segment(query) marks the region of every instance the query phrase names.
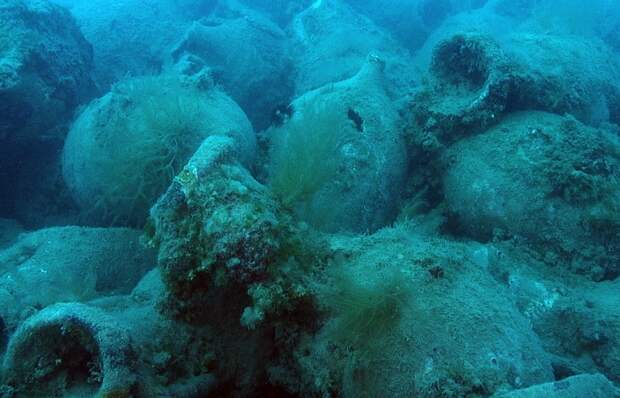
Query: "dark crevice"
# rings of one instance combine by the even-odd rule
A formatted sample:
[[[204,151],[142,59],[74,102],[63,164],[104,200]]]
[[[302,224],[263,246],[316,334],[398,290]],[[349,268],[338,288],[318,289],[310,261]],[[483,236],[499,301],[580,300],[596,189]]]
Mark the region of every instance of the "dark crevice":
[[[5,322],[4,321],[2,317],[0,317],[0,352],[4,351],[8,341],[8,335]]]
[[[292,104],[281,104],[276,106],[272,114],[271,121],[272,125],[276,126],[280,126],[294,114],[294,108]]]
[[[364,122],[363,119],[360,114],[353,109],[349,108],[347,114],[348,118],[353,122],[357,131],[361,132],[365,131],[363,126]]]

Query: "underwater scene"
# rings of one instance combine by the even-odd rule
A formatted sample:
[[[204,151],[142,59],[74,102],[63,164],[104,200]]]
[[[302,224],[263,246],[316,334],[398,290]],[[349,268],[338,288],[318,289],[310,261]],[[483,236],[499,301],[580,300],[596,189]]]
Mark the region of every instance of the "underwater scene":
[[[0,398],[226,398],[620,398],[620,3],[614,0],[39,0],[0,0]]]

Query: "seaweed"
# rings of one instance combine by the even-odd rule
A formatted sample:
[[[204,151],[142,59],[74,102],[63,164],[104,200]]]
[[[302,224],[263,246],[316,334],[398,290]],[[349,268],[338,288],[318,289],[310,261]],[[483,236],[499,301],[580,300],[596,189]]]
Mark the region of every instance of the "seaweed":
[[[100,148],[92,159],[104,173],[106,187],[100,191],[98,199],[90,212],[101,214],[105,224],[142,225],[153,202],[163,192],[197,147],[209,126],[205,126],[208,111],[200,94],[197,90],[186,88],[176,79],[164,79],[147,77],[133,80],[115,87],[115,91],[129,99],[132,105],[129,110],[115,115],[102,133],[97,135],[97,144]]]
[[[292,206],[300,202],[307,203],[312,200],[313,196],[335,177],[340,163],[340,150],[351,129],[349,121],[333,108],[315,103],[307,103],[302,106],[303,114],[292,118],[284,126],[271,130],[272,138],[270,152],[269,177],[269,184],[272,190],[286,206]]]
[[[319,298],[333,316],[326,326],[324,338],[348,350],[355,350],[361,358],[367,358],[378,355],[376,351],[380,346],[378,342],[396,328],[407,305],[411,293],[405,273],[397,268],[390,269],[371,275],[366,275],[362,278],[354,273],[346,267],[339,266],[330,271],[333,285],[319,293]]]
[[[341,375],[340,388],[344,397],[362,397],[381,396],[380,369],[377,364],[390,355],[388,349],[390,337],[396,334],[403,315],[409,306],[411,295],[411,289],[407,274],[398,267],[388,267],[369,274],[358,273],[345,264],[332,264],[332,268],[326,272],[331,282],[318,289],[317,299],[327,312],[328,320],[318,336],[317,346],[331,347],[337,354],[328,354],[332,357],[339,358],[333,373]],[[333,379],[328,384],[335,384]]]

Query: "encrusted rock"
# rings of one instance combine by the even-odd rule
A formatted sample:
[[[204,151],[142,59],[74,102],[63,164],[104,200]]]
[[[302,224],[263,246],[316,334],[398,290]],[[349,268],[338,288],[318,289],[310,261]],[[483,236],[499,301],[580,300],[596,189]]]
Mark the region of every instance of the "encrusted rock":
[[[280,208],[280,204],[271,194],[268,188],[258,183],[238,161],[234,141],[229,137],[214,136],[206,139],[168,189],[151,210],[151,218],[147,227],[150,243],[160,248],[158,261],[167,291],[167,296],[163,308],[165,314],[190,325],[211,330],[213,349],[218,360],[215,374],[221,383],[229,383],[247,394],[265,377],[266,365],[274,355],[288,355],[287,351],[278,354],[273,341],[273,319],[287,312],[294,318],[298,300],[305,292],[290,286],[290,282],[300,271],[286,269],[283,265],[288,258],[299,254],[307,256],[307,252],[299,253],[296,249],[303,244],[292,238],[296,230],[289,215]],[[270,298],[277,294],[277,299],[266,301],[262,291]],[[249,319],[245,315],[250,312],[254,315]]]
[[[619,195],[620,143],[615,133],[585,126],[574,119],[541,112],[524,112],[511,115],[488,131],[461,141],[451,147],[442,159],[444,168],[443,189],[449,209],[454,213],[456,224],[461,232],[477,239],[501,238],[502,234],[525,239],[525,244],[536,248],[552,265],[559,264],[597,280],[614,278],[619,275],[620,241]]]
[[[386,70],[387,90],[396,99],[408,93],[417,77],[411,63],[411,56],[391,35],[376,25],[367,17],[355,12],[347,3],[339,1],[320,0],[314,2],[296,16],[291,24],[293,38],[295,66],[295,94],[300,95],[323,86],[350,78],[356,74],[364,63],[369,53],[376,53],[385,60]]]
[[[10,331],[14,330],[23,319],[40,308],[60,302],[81,301],[91,300],[103,295],[129,293],[147,271],[156,265],[156,257],[155,253],[142,247],[139,240],[141,232],[128,229],[105,229],[70,227],[45,229],[21,235],[13,245],[0,252],[0,314]]]
[[[413,100],[412,121],[416,131],[414,139],[419,147],[428,152],[433,152],[476,130],[483,129],[497,122],[508,107],[510,93],[515,81],[511,71],[511,67],[504,53],[497,43],[489,37],[472,33],[455,35],[439,43],[434,50],[430,71],[430,77],[427,83]]]
[[[70,391],[74,388],[86,393],[103,397],[129,397],[136,382],[136,376],[133,368],[135,355],[128,332],[112,318],[100,310],[86,305],[70,303],[51,306],[33,316],[23,323],[11,338],[3,363],[4,375],[4,383],[14,388],[15,392],[43,396],[49,396]]]
[[[200,316],[200,312],[210,312],[210,306],[218,304],[206,301],[205,296],[216,290],[240,284],[245,285],[266,279],[269,266],[273,265],[281,249],[281,239],[286,237],[289,219],[280,214],[279,206],[266,187],[260,184],[237,162],[234,141],[226,137],[215,136],[206,139],[185,167],[173,181],[170,187],[151,210],[150,227],[152,231],[151,243],[159,246],[159,263],[165,281],[172,295],[179,303],[194,309],[194,316]],[[192,311],[187,311],[186,316],[192,316]]]
[[[7,141],[30,141],[52,136],[62,139],[63,131],[53,131],[68,121],[79,104],[93,94],[94,85],[90,77],[90,73],[93,66],[91,47],[84,38],[74,20],[64,8],[45,1],[12,0],[1,3],[0,9],[0,144],[5,146]]]
[[[214,16],[191,25],[180,42],[171,53],[176,63],[188,56],[195,58],[194,62],[202,63],[209,68],[214,78],[248,115],[257,131],[269,126],[273,113],[278,106],[288,103],[292,94],[292,65],[285,32],[270,21],[259,14],[248,9],[243,14],[233,18],[220,18]]]
[[[94,77],[100,89],[105,92],[114,84],[125,79],[129,76],[141,76],[154,74],[163,69],[171,48],[191,23],[192,19],[209,12],[209,1],[193,0],[185,0],[181,2],[174,0],[163,0],[155,2],[145,2],[141,0],[125,0],[112,3],[106,0],[72,1],[64,1],[77,21],[83,34],[93,47],[94,69]],[[54,0],[59,3],[63,0]]]
[[[411,122],[415,131],[414,140],[417,146],[428,152],[435,152],[466,136],[479,132],[498,123],[504,115],[516,111],[533,109],[561,114],[569,113],[584,123],[596,126],[610,121],[616,123],[620,120],[619,108],[620,100],[620,65],[612,52],[596,39],[585,39],[574,36],[567,37],[517,32],[506,37],[494,38],[489,34],[469,31],[466,25],[460,26],[458,18],[454,23],[460,30],[450,25],[438,31],[436,41],[429,66],[429,77],[413,100]],[[592,64],[600,65],[595,71],[590,69]],[[565,62],[569,58],[573,61]]]

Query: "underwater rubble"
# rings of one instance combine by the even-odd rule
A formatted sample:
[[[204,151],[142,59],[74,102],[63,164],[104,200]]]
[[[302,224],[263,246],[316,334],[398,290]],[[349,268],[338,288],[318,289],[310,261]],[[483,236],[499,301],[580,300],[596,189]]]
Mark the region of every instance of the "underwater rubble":
[[[0,178],[2,182],[0,208],[3,212],[13,212],[20,207],[36,213],[35,207],[24,204],[34,190],[24,188],[23,180],[32,176],[35,170],[39,170],[40,182],[47,182],[54,178],[40,172],[40,161],[53,164],[55,156],[53,148],[61,148],[67,126],[71,123],[74,112],[79,105],[91,99],[97,89],[90,74],[94,66],[92,46],[83,36],[76,22],[65,8],[46,2],[6,1],[0,2],[0,116]],[[44,217],[32,216],[37,221]]]
[[[86,2],[34,0],[0,0],[0,397],[185,397],[409,397],[432,398],[620,397],[620,57],[617,35],[620,17],[590,28],[561,26],[542,2],[419,0],[395,1],[391,8],[379,1],[315,0],[283,1],[217,0]],[[561,21],[573,21],[568,0]]]

